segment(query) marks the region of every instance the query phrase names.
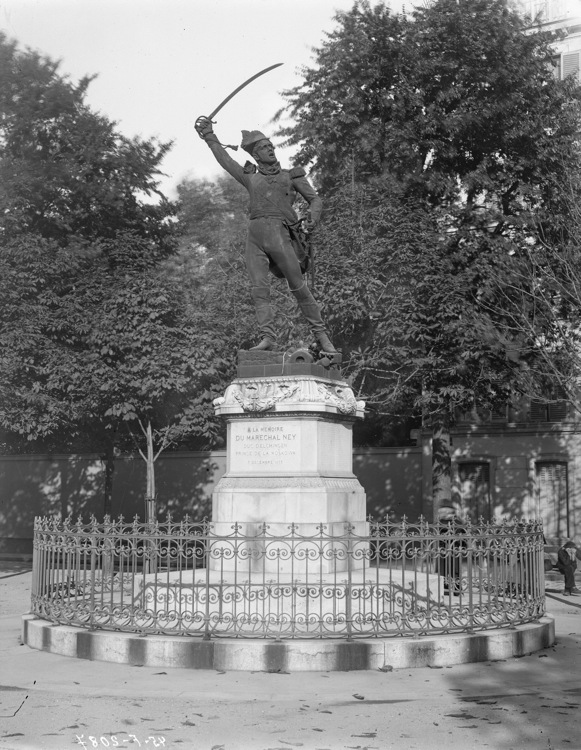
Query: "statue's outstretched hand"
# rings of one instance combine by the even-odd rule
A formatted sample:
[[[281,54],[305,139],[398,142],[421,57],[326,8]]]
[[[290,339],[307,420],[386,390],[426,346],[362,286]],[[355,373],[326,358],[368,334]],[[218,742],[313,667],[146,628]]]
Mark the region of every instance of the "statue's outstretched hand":
[[[195,128],[200,137],[204,139],[209,135],[213,133],[212,121],[208,118],[204,116],[197,117],[195,124]]]

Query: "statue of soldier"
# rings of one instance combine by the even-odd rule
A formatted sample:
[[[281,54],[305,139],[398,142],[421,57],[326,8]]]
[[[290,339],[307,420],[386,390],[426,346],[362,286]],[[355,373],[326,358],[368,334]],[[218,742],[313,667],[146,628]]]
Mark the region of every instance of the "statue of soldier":
[[[305,227],[309,231],[317,224],[322,210],[322,201],[310,184],[301,168],[282,170],[272,143],[261,131],[242,131],[241,147],[251,155],[257,164],[247,162],[243,168],[230,156],[214,134],[211,121],[206,117],[199,117],[195,123],[196,131],[208,145],[219,164],[249,191],[250,199],[250,217],[245,256],[258,323],[263,339],[251,350],[272,350],[275,345],[274,311],[270,299],[269,270],[285,279],[323,352],[327,354],[337,354],[321,316],[320,308],[307,285],[291,240],[292,225],[298,226],[299,220],[292,206],[297,192],[309,203],[310,215]]]

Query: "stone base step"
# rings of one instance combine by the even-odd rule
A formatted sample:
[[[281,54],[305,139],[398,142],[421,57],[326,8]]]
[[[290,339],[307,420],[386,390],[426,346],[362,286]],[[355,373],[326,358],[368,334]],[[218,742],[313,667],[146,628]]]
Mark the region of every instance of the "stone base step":
[[[412,638],[375,639],[346,641],[329,639],[295,640],[279,642],[265,639],[227,639],[205,640],[188,637],[166,636],[148,636],[106,631],[89,631],[69,626],[59,626],[31,615],[24,615],[22,626],[22,642],[32,648],[75,658],[150,667],[276,672],[376,670],[389,671],[393,669],[448,666],[456,664],[501,660],[523,656],[551,646],[555,643],[555,623],[551,616],[542,617],[538,622],[515,627],[484,631],[472,634],[446,635]]]

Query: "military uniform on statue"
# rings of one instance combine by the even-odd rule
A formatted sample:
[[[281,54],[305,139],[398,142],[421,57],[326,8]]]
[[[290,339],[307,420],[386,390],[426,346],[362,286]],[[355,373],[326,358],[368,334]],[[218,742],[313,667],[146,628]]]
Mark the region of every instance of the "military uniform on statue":
[[[256,160],[256,165],[249,162],[243,167],[231,158],[214,133],[211,120],[201,116],[196,122],[196,130],[210,148],[219,164],[249,191],[250,199],[250,219],[245,256],[258,323],[262,338],[253,350],[270,350],[274,348],[277,336],[274,324],[274,311],[271,304],[269,272],[285,279],[324,354],[337,355],[322,319],[320,308],[304,279],[305,264],[301,262],[293,245],[293,236],[299,226],[299,219],[292,206],[298,193],[309,203],[310,215],[305,227],[308,232],[317,224],[321,213],[322,201],[310,184],[301,168],[286,170],[281,168],[270,140],[260,131],[242,131],[242,148]]]

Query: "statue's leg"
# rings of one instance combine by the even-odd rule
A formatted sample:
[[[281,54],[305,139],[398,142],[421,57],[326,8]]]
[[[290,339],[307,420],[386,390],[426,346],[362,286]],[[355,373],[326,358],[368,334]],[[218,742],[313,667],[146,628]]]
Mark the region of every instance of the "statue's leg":
[[[324,323],[322,319],[320,307],[314,298],[306,283],[302,280],[302,284],[298,289],[293,289],[289,282],[289,287],[296,299],[300,309],[307,321],[321,348],[325,353],[332,354],[338,354],[330,339]]]
[[[282,222],[273,223],[276,228],[276,236],[269,247],[269,253],[286,278],[290,290],[295,297],[299,307],[323,351],[330,354],[338,354],[330,339],[325,325],[322,318],[320,307],[313,296],[303,277],[288,231]]]
[[[263,339],[251,350],[268,350],[273,348],[276,340],[276,334],[274,324],[274,311],[270,301],[269,264],[268,257],[261,247],[262,234],[260,220],[253,220],[250,224],[245,257],[247,269],[251,283],[251,294],[254,302],[257,321]]]
[[[276,340],[276,334],[274,326],[274,311],[270,301],[270,288],[267,286],[252,286],[251,292],[255,306],[255,310],[258,326],[264,339],[255,347],[251,349],[271,349]],[[271,346],[267,346],[267,342],[270,342]]]

